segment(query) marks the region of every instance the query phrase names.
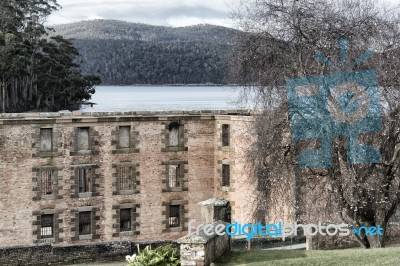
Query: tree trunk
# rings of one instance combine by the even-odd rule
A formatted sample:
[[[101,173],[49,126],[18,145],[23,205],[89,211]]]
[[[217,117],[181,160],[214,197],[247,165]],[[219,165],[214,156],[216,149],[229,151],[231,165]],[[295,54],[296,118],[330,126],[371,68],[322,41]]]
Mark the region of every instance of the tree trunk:
[[[385,243],[385,236],[381,236],[377,235],[378,236],[369,236],[367,237],[369,242],[369,248],[383,248]]]
[[[4,77],[1,83],[1,112],[4,113],[5,113],[5,84]]]
[[[380,220],[379,218],[375,220],[375,225],[376,229],[374,233],[377,235],[364,235],[360,237],[356,237],[358,242],[365,248],[381,248],[385,247],[386,232],[387,226],[387,222],[384,220]],[[383,233],[383,235],[380,235],[379,232]],[[377,229],[382,228],[379,230]]]
[[[38,96],[36,104],[36,109],[38,110],[40,106],[41,102],[41,99],[43,94],[42,94],[38,95]]]

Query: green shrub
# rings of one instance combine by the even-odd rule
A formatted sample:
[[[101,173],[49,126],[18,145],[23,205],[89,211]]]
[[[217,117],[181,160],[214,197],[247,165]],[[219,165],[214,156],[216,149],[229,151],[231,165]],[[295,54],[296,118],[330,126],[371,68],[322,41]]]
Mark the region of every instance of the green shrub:
[[[165,246],[161,246],[154,249],[148,246],[138,254],[140,255],[126,256],[127,263],[128,261],[128,266],[180,266],[179,251],[170,245]]]

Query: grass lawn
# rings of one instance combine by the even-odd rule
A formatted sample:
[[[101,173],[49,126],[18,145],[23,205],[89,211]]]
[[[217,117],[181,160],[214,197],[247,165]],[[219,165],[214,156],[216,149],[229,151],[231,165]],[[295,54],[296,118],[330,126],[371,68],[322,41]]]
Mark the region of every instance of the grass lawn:
[[[237,265],[288,265],[355,265],[400,265],[400,247],[389,247],[391,248],[375,249],[354,249],[332,250],[316,250],[312,251],[298,250],[264,250],[245,252],[232,252],[223,257],[216,265],[220,266]]]

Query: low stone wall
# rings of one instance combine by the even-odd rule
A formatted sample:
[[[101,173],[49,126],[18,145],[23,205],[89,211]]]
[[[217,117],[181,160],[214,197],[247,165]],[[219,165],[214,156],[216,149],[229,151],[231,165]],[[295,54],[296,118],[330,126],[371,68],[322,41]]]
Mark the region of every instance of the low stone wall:
[[[255,237],[251,240],[250,247],[251,250],[256,250],[274,248],[284,247],[286,246],[298,244],[302,244],[306,242],[306,236],[294,236],[292,237],[288,237],[284,240],[281,238],[273,237]],[[244,251],[248,250],[249,241],[245,239],[247,237],[231,237],[231,251]]]
[[[180,258],[182,266],[207,266],[209,265],[226,252],[230,250],[230,236],[226,234],[221,236],[215,233],[216,225],[222,225],[226,226],[228,224],[223,222],[219,221],[214,223],[208,231],[213,233],[206,235],[204,231],[208,229],[200,230],[198,234],[195,232],[182,238],[177,241],[180,246]]]
[[[120,261],[124,260],[126,255],[131,255],[137,253],[137,244],[141,250],[146,246],[152,246],[152,248],[162,245],[169,244],[176,246],[175,242],[166,241],[150,242],[140,242],[122,241],[120,242],[116,242],[93,244],[67,245],[59,246],[43,245],[19,247],[7,248],[0,248],[0,265],[5,266],[19,266],[32,265],[36,266],[43,265],[71,264],[80,263],[102,261],[102,262],[111,261]]]

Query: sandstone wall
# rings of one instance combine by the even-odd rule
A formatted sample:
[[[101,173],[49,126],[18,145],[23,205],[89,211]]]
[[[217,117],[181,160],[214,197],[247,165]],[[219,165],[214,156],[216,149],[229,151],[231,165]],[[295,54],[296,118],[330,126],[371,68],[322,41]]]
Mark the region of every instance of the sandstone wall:
[[[0,247],[24,246],[50,242],[54,245],[79,244],[94,242],[128,241],[174,240],[187,234],[187,224],[190,219],[202,220],[198,202],[214,197],[224,198],[232,202],[232,220],[245,221],[253,211],[250,206],[255,194],[251,184],[251,171],[246,169],[245,156],[246,150],[251,143],[253,137],[246,130],[252,123],[251,115],[234,112],[201,113],[197,112],[159,113],[135,112],[137,113],[81,113],[63,114],[58,113],[36,114],[7,114],[0,116],[0,210]],[[117,170],[120,164],[127,164],[133,167],[137,180],[136,188],[127,194],[120,193],[117,188]],[[41,169],[51,169],[57,171],[56,194],[47,197],[41,196],[38,176]],[[168,190],[166,178],[168,166],[171,162],[182,164],[183,184],[180,190]],[[93,193],[77,193],[77,168],[90,168],[94,174]],[[136,224],[135,230],[129,233],[119,233],[119,210],[127,206],[135,210]],[[54,214],[56,225],[54,230],[55,236],[52,240],[40,239],[40,216],[46,214]],[[92,235],[83,237],[78,235],[77,221],[78,213],[83,211],[91,211],[93,215]],[[169,204],[181,204],[181,225],[176,228],[167,228]],[[53,147],[51,152],[40,151],[40,128],[53,128]],[[90,150],[81,151],[77,149],[77,128],[89,128]],[[168,148],[168,128],[171,123],[179,123],[180,142],[178,147]],[[131,146],[126,149],[119,148],[118,129],[122,126],[130,126]],[[231,164],[231,186],[221,187],[221,163],[224,159]],[[231,124],[231,147],[221,147],[221,126],[225,123]]]

